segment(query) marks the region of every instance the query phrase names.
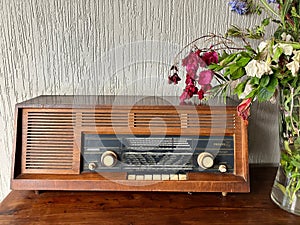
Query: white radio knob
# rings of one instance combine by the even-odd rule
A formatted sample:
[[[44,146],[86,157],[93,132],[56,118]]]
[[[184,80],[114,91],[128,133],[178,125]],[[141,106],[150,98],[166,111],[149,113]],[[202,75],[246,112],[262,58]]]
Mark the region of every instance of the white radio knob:
[[[102,154],[101,158],[101,162],[103,166],[108,167],[114,167],[112,166],[116,165],[117,161],[117,156],[115,152],[111,151],[106,151]]]
[[[97,166],[96,163],[92,162],[91,161],[88,165],[89,170],[94,171],[95,170]]]
[[[227,166],[223,164],[222,163],[219,167],[219,171],[222,173],[226,173],[227,171]]]
[[[207,152],[202,152],[204,153],[200,153],[197,158],[198,165],[202,168],[205,169],[211,168],[214,164],[214,156],[211,154]]]

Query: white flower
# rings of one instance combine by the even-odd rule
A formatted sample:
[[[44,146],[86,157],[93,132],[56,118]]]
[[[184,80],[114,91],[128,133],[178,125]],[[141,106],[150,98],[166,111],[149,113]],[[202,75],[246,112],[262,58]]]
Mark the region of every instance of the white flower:
[[[245,69],[247,76],[253,77],[257,77],[260,78],[265,74],[272,74],[273,72],[268,63],[267,63],[263,61],[251,60],[245,68]]]
[[[292,40],[292,37],[289,33],[286,37],[286,41],[288,42]]]
[[[260,58],[263,59],[267,58],[270,54],[269,49],[270,44],[270,40],[266,41],[267,42],[263,41],[259,44],[258,49],[258,50],[260,53]]]
[[[300,63],[300,51],[295,51],[293,52],[294,56],[292,58],[293,60],[299,63]]]
[[[290,44],[286,44],[281,43],[277,44],[274,46],[274,52],[278,46],[280,48],[282,49],[284,54],[287,55],[291,55],[293,52],[293,48]]]
[[[286,34],[284,31],[281,35],[281,37],[283,41],[287,41],[288,42],[292,40],[292,36],[290,34]]]
[[[285,32],[284,31],[281,35],[282,40],[285,41],[287,36]]]
[[[261,52],[270,44],[267,42],[263,41],[259,44],[258,48],[259,52]]]
[[[257,61],[256,60],[252,60],[246,65],[245,70],[247,75],[253,77],[255,77],[257,73],[258,70],[256,65],[257,63]]]
[[[295,61],[293,61],[289,63],[285,66],[292,72],[293,77],[294,76],[296,76],[299,70],[299,62]]]
[[[239,95],[240,100],[241,99],[245,99],[247,95],[249,95],[253,89],[252,85],[248,83],[246,85],[243,93]]]

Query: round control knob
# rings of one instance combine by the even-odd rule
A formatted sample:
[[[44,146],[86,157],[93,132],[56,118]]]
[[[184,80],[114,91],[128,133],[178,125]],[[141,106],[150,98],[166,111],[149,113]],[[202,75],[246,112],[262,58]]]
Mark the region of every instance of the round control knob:
[[[113,167],[117,162],[117,156],[115,152],[111,151],[106,151],[102,154],[101,158],[101,162],[103,166],[108,167]]]
[[[219,168],[218,168],[221,173],[226,173],[227,171],[227,166],[223,164],[219,165]]]
[[[95,170],[97,166],[96,163],[92,162],[91,161],[88,165],[89,170],[95,171],[93,170]]]
[[[202,152],[204,153],[200,153],[197,158],[198,165],[202,168],[205,169],[211,168],[214,164],[214,156],[211,154],[207,152]]]

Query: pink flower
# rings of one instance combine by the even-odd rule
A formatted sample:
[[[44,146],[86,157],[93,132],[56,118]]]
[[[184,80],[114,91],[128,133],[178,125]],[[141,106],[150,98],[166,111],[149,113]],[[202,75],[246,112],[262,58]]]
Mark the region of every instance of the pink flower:
[[[199,58],[200,58],[198,54],[194,52],[190,52],[189,55],[186,56],[182,61],[182,66],[184,66],[184,67],[188,65],[189,64],[198,64]]]
[[[212,52],[207,52],[202,55],[202,58],[207,65],[209,65],[213,63],[217,63],[218,61],[218,53],[214,51],[210,51]]]
[[[250,115],[250,107],[252,100],[251,98],[247,98],[249,99],[245,99],[238,105],[237,109],[238,115],[242,117],[246,124],[248,124],[248,118]]]
[[[210,84],[211,81],[213,77],[214,73],[210,70],[204,70],[206,71],[201,71],[199,75],[198,83],[201,85],[205,85]]]
[[[193,84],[189,85],[187,85],[185,89],[184,90],[184,91],[180,97],[180,101],[183,102],[187,99],[191,98],[193,95],[198,93],[198,88]]]
[[[206,66],[206,64],[201,58],[199,55],[200,52],[198,51],[194,52],[190,52],[189,55],[182,60],[182,66],[186,67],[186,72],[192,76],[195,77],[195,75],[199,67],[199,66],[204,67]]]
[[[204,97],[204,91],[201,89],[200,89],[197,94],[198,94],[198,97],[201,101]]]
[[[188,64],[186,67],[186,72],[192,76],[193,77],[197,76],[196,75],[197,69],[198,71],[199,65],[197,64]]]
[[[188,94],[185,90],[180,97],[180,101],[181,103],[185,101],[185,100],[189,98]]]
[[[198,92],[198,88],[193,84],[191,85],[186,86],[185,90],[188,94],[189,97],[191,97]]]
[[[194,85],[194,81],[195,81],[193,77],[191,77],[188,73],[186,76],[186,82],[185,80],[186,85]]]
[[[202,85],[201,88],[204,92],[205,93],[210,90],[212,89],[212,88],[211,84],[206,84],[208,85]]]
[[[173,84],[178,84],[178,80],[179,81],[182,79],[177,75],[179,74],[175,73],[173,75],[168,77],[168,80],[169,84],[175,83]]]

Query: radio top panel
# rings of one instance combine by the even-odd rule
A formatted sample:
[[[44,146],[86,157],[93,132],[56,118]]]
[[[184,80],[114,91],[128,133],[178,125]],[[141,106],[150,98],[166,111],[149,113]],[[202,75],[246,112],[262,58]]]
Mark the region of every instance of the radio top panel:
[[[203,107],[207,106],[212,107],[216,106],[223,107],[225,106],[230,107],[236,107],[237,103],[234,99],[228,98],[224,101],[224,98],[217,98],[211,99],[207,101],[202,101],[196,100],[196,102],[192,102],[185,104],[181,104],[179,98],[174,96],[166,96],[162,97],[156,96],[133,96],[111,95],[65,95],[61,96],[51,95],[43,95],[17,104],[17,107],[42,107],[46,108],[55,106],[57,108],[66,108],[97,107],[116,107],[120,106],[125,107],[140,107],[144,106],[157,108],[174,106],[172,107]]]

